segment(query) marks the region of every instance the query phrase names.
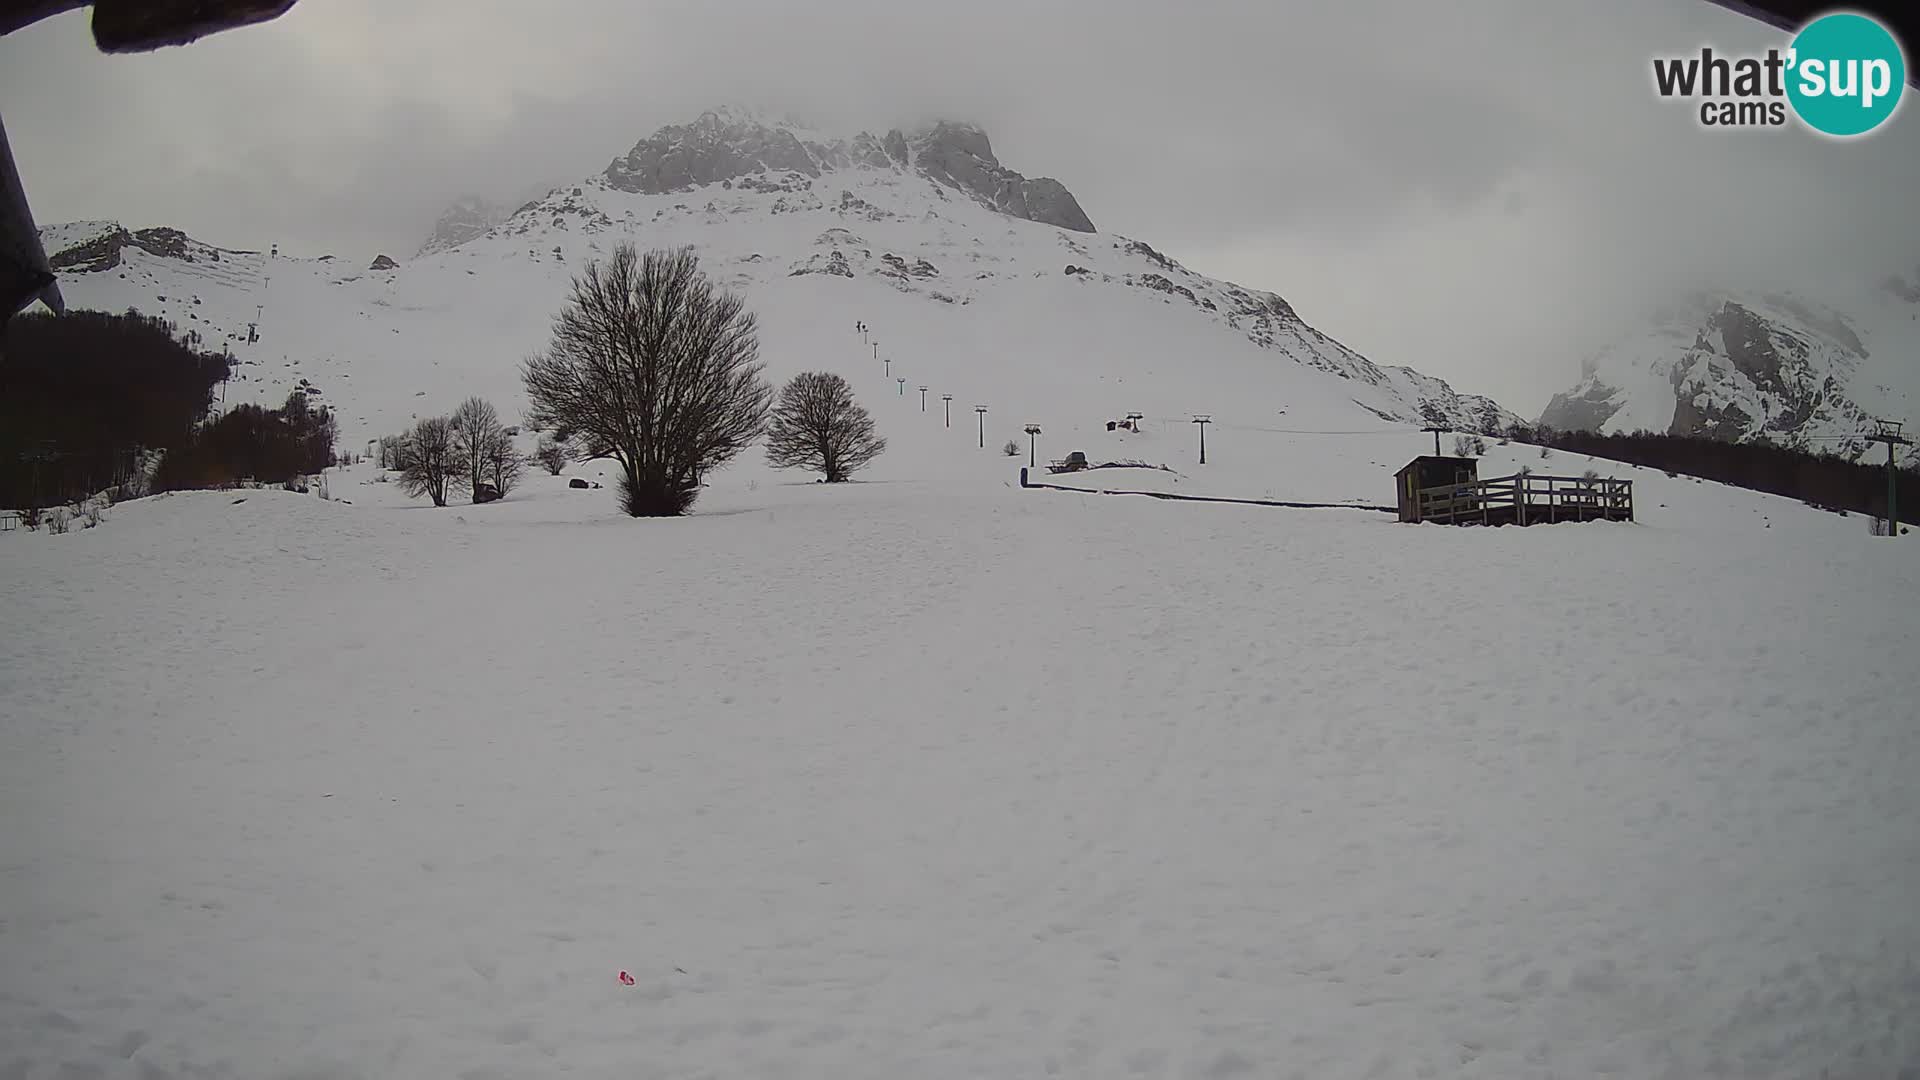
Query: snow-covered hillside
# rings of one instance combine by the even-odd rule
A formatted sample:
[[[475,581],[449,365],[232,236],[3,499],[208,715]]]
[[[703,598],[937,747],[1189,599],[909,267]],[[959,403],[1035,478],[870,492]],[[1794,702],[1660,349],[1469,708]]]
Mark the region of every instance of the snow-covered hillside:
[[[541,346],[572,275],[625,239],[643,246],[696,245],[710,274],[746,294],[762,322],[765,360],[775,378],[807,369],[849,370],[861,360],[964,402],[990,404],[1004,420],[1071,427],[1134,411],[1183,419],[1190,410],[1251,424],[1286,417],[1333,428],[1434,421],[1465,430],[1505,424],[1513,415],[1408,368],[1375,365],[1304,322],[1281,297],[1196,275],[1142,241],[1026,220],[1046,192],[994,160],[983,133],[953,125],[904,139],[911,157],[877,159],[791,160],[783,171],[764,168],[760,146],[785,131],[727,114],[691,161],[711,183],[658,193],[635,190],[645,157],[626,156],[627,172],[556,189],[477,238],[384,271],[330,260],[228,250],[107,227],[51,227],[46,234],[70,305],[162,315],[240,360],[227,400],[276,401],[302,385],[336,408],[349,443],[392,432],[473,392],[488,395],[513,414],[520,403],[517,364]],[[848,345],[857,320],[874,327],[880,348]],[[656,156],[674,163],[682,143],[672,142]]]
[[[1877,294],[1852,306],[1852,315],[1802,297],[1777,293],[1699,292],[1688,294],[1585,362],[1581,383],[1552,400],[1540,420],[1556,428],[1626,432],[1641,430],[1741,441],[1759,439],[1855,456],[1865,449],[1873,418],[1920,422],[1920,302],[1912,300],[1905,279],[1895,278]]]

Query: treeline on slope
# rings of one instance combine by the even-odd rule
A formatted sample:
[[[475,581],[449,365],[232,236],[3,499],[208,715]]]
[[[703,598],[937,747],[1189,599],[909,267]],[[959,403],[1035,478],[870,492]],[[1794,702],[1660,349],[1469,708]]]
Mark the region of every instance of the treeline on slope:
[[[1820,507],[1886,517],[1887,481],[1885,465],[1811,452],[1766,441],[1730,442],[1641,431],[1629,434],[1608,434],[1516,425],[1504,434],[1514,441],[1605,458],[1793,498]],[[1897,469],[1899,517],[1903,522],[1920,523],[1920,468]]]
[[[184,445],[170,449],[161,462],[152,483],[156,491],[226,487],[243,480],[274,484],[321,472],[335,463],[333,450],[338,431],[336,418],[328,407],[313,407],[304,391],[292,391],[279,409],[269,409],[250,403],[237,405],[212,421],[201,425]]]
[[[294,393],[278,410],[243,404],[208,422],[216,387],[231,375],[229,360],[181,341],[174,324],[130,310],[122,315],[80,310],[61,315],[27,314],[9,325],[7,361],[0,368],[0,506],[38,508],[79,501],[105,491],[120,499],[159,490],[216,486],[246,478],[277,484],[331,465],[336,425],[330,410],[310,406],[304,393]]]
[[[131,311],[121,315],[76,310],[65,315],[25,314],[9,325],[7,359],[0,367],[0,507],[37,508],[70,502],[130,483],[145,451],[171,450],[188,444],[213,401],[214,388],[230,375],[225,357],[195,350],[176,338],[172,324]]]

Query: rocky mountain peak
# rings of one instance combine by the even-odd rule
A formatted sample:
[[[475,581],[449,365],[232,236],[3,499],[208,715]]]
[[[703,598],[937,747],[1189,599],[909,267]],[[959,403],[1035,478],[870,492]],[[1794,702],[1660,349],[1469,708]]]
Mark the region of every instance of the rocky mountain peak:
[[[913,171],[962,192],[999,213],[1080,232],[1095,232],[1094,225],[1065,186],[1052,178],[1028,178],[998,162],[986,132],[975,124],[942,120],[909,134],[894,128],[881,137],[864,131],[846,139],[813,132],[794,117],[775,119],[760,110],[731,106],[706,111],[691,123],[665,126],[610,163],[604,174],[607,183],[618,190],[648,194],[685,191],[711,184],[726,184],[766,173],[790,173],[817,180],[826,173],[861,168]]]

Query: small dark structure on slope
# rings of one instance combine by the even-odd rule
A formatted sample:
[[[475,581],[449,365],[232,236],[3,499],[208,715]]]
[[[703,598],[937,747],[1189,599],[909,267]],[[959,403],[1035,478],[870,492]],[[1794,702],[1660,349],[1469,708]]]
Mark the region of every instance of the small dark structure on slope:
[[[1477,477],[1477,459],[1423,455],[1414,459],[1396,473],[1397,507],[1399,521],[1465,525],[1520,525],[1601,520],[1633,521],[1631,481],[1593,476],[1571,477],[1524,473],[1482,480]]]

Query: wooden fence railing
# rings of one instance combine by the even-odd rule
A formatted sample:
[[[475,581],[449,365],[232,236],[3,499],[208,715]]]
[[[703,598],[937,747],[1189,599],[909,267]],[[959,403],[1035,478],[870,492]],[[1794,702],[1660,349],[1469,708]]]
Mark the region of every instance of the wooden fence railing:
[[[1423,489],[1417,493],[1419,520],[1447,524],[1533,524],[1596,520],[1633,520],[1632,481],[1610,478],[1555,476],[1527,473]]]

